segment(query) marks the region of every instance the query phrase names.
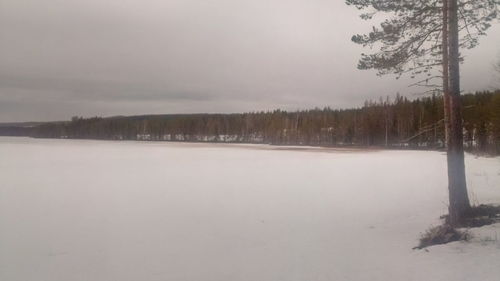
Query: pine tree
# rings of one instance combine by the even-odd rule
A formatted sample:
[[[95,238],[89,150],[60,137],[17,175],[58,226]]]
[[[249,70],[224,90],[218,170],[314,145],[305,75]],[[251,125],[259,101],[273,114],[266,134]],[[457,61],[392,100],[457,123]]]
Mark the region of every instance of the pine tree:
[[[379,27],[373,27],[373,31],[366,35],[356,35],[351,38],[353,42],[366,46],[382,45],[377,53],[369,54],[363,54],[358,65],[358,69],[377,69],[379,75],[395,73],[398,77],[409,72],[412,78],[421,75],[425,75],[424,79],[413,85],[430,87],[432,91],[440,85],[431,82],[435,79],[442,78],[442,87],[444,91],[444,112],[448,138],[448,154],[447,152],[449,191],[449,224],[458,225],[464,217],[470,206],[466,188],[460,94],[460,79],[459,64],[461,59],[459,52],[460,48],[472,48],[478,45],[478,37],[485,34],[486,30],[490,27],[490,22],[497,17],[499,0],[478,0],[472,1],[440,0],[403,1],[381,0],[346,0],[346,4],[352,5],[361,10],[369,10],[361,15],[361,19],[371,19],[377,12],[390,13],[392,17],[382,22]],[[434,74],[441,65],[442,75]],[[465,35],[460,37],[460,31],[464,31]]]

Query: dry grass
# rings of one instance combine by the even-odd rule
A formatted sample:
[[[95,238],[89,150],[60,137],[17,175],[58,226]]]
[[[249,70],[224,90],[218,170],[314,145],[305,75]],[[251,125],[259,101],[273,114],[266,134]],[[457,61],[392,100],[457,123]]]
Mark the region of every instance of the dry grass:
[[[444,244],[456,241],[468,240],[471,238],[471,234],[466,231],[460,231],[451,226],[447,222],[445,224],[428,229],[425,233],[421,235],[419,245],[413,249],[422,249],[434,245]],[[471,208],[461,224],[460,227],[469,228],[479,227],[495,223],[500,222],[500,206],[484,205],[479,205]],[[447,221],[447,215],[440,217],[446,221]]]
[[[469,228],[480,227],[482,226],[500,222],[500,206],[486,205],[482,204],[480,205],[471,207],[471,208],[467,213],[462,221],[459,226]],[[448,223],[448,214],[440,217]]]
[[[464,232],[457,230],[449,225],[446,224],[434,227],[429,229],[420,237],[420,241],[418,246],[413,249],[422,249],[434,245],[445,244],[451,242],[465,240],[470,240],[470,234],[466,231]]]

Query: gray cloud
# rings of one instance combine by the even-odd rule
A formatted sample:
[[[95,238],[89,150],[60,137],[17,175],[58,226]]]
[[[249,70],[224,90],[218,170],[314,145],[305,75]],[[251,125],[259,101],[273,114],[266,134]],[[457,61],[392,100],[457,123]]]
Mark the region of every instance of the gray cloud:
[[[110,0],[106,1],[92,0],[1,0],[0,7],[0,121],[48,120],[67,119],[73,115],[100,115],[197,112],[227,112],[261,110],[277,108],[296,109],[317,106],[345,107],[362,105],[363,100],[397,93],[410,94],[418,90],[406,87],[411,81],[376,77],[372,71],[358,71],[355,67],[360,53],[366,51],[350,42],[350,35],[370,30],[370,26],[358,18],[358,12],[341,1],[321,0],[204,0]],[[465,90],[487,89],[492,83],[491,61],[496,58],[500,41],[500,29],[495,25],[479,47],[465,53],[467,60],[463,67],[463,85]]]

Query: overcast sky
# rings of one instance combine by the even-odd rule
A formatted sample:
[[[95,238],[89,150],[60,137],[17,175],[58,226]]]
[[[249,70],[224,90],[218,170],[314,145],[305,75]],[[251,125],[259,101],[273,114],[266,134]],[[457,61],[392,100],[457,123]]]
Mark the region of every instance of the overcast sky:
[[[335,108],[358,106],[366,99],[395,94],[399,92],[410,96],[420,90],[408,88],[409,80],[396,80],[392,77],[378,78],[373,71],[357,71],[356,66],[361,51],[369,52],[349,41],[352,34],[370,31],[370,23],[359,19],[357,10],[345,5],[343,0],[43,0],[0,0],[0,122],[38,120],[65,120],[75,115],[86,116],[101,116],[155,113],[240,112],[280,108],[290,110],[329,106]],[[500,54],[500,28],[497,23],[482,40],[479,47],[466,53],[466,62],[462,67],[463,87],[466,91],[489,89],[495,84],[491,65]]]

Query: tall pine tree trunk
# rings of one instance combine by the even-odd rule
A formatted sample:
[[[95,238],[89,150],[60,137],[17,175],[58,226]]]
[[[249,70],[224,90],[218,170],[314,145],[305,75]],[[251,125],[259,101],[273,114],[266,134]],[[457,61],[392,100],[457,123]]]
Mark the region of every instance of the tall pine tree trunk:
[[[442,0],[443,8],[443,16],[442,39],[442,55],[443,77],[443,98],[444,118],[445,140],[445,146],[447,147],[449,146],[450,124],[450,109],[449,86],[449,72],[448,33],[448,0]]]
[[[450,124],[450,130],[448,150],[447,154],[448,170],[449,192],[449,223],[454,226],[458,225],[463,221],[464,217],[469,210],[470,206],[467,190],[465,172],[462,123],[460,93],[459,44],[458,15],[458,6],[457,0],[448,0],[448,27],[449,33],[448,37],[449,41],[449,86],[450,108],[450,114],[449,118]]]

